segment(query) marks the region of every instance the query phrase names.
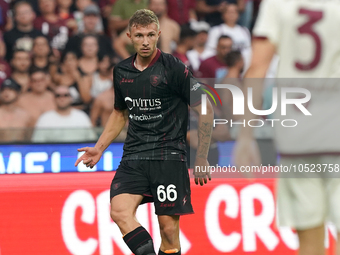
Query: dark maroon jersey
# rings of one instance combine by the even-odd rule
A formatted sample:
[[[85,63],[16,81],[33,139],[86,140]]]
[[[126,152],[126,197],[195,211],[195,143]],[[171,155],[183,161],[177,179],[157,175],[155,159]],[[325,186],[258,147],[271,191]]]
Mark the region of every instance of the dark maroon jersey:
[[[125,141],[123,157],[122,160],[173,160],[186,161],[186,138],[188,115],[188,105],[196,105],[200,104],[202,90],[192,89],[197,82],[193,77],[187,66],[184,65],[180,60],[169,54],[157,50],[157,54],[148,67],[142,71],[137,70],[134,65],[135,55],[119,63],[114,70],[115,109],[120,110],[128,109],[129,123],[127,137]]]
[[[49,22],[43,17],[41,16],[37,18],[36,18],[34,22],[34,27],[42,32],[49,39],[51,47],[55,49],[62,50],[64,49],[69,37],[69,30],[66,25],[66,21],[61,19],[58,19],[55,23]]]

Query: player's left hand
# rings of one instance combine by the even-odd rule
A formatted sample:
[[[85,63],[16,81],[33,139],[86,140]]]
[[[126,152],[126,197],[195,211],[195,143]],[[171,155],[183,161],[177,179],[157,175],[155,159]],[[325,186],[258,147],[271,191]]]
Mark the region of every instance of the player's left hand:
[[[193,172],[193,173],[195,177],[195,183],[197,186],[199,182],[202,187],[205,184],[207,184],[208,178],[210,182],[211,180],[211,175],[209,166],[210,166],[208,161],[207,160],[207,159],[197,157],[195,161],[195,166]]]

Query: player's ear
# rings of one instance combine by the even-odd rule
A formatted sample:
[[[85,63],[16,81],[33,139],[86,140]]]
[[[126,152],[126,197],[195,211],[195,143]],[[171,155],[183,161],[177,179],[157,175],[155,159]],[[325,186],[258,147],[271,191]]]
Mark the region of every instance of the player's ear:
[[[128,32],[125,34],[127,35],[130,40],[131,38],[131,34],[132,33]]]
[[[160,36],[161,32],[161,30],[159,30],[158,33],[158,38]]]

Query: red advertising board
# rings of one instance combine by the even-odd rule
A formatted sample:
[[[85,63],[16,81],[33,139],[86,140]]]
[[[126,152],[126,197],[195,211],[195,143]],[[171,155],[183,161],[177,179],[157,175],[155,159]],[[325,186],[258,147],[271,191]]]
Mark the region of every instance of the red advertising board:
[[[109,188],[114,172],[98,172],[96,173],[72,173],[21,175],[3,175],[0,179],[0,255],[60,255],[64,254],[87,255],[97,254],[110,255],[131,254],[124,242],[116,224],[110,219],[109,210]],[[194,255],[207,254],[263,254],[296,254],[298,243],[296,233],[288,228],[278,228],[275,223],[275,179],[265,179],[250,181],[243,179],[215,179],[203,187],[197,186],[192,182],[192,198],[195,214],[181,217],[181,234],[182,254]],[[155,243],[155,248],[159,246],[160,240],[157,221],[152,204],[143,205],[138,209],[137,216],[142,225],[151,233]],[[337,232],[330,226],[327,231],[325,246],[332,249],[334,245],[333,238]]]

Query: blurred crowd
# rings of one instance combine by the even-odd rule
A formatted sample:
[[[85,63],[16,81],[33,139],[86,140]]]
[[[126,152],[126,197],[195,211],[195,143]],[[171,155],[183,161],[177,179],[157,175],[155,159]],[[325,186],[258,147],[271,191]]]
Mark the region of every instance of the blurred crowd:
[[[147,8],[155,12],[159,19],[162,32],[158,46],[162,51],[173,54],[190,67],[195,76],[220,80],[227,78],[240,78],[249,65],[251,54],[251,33],[260,0],[42,0],[12,1],[0,0],[0,142],[63,142],[92,141],[97,139],[98,135],[92,127],[104,127],[113,108],[114,94],[112,83],[113,68],[119,61],[135,54],[131,42],[126,35],[129,18],[137,9]]]

